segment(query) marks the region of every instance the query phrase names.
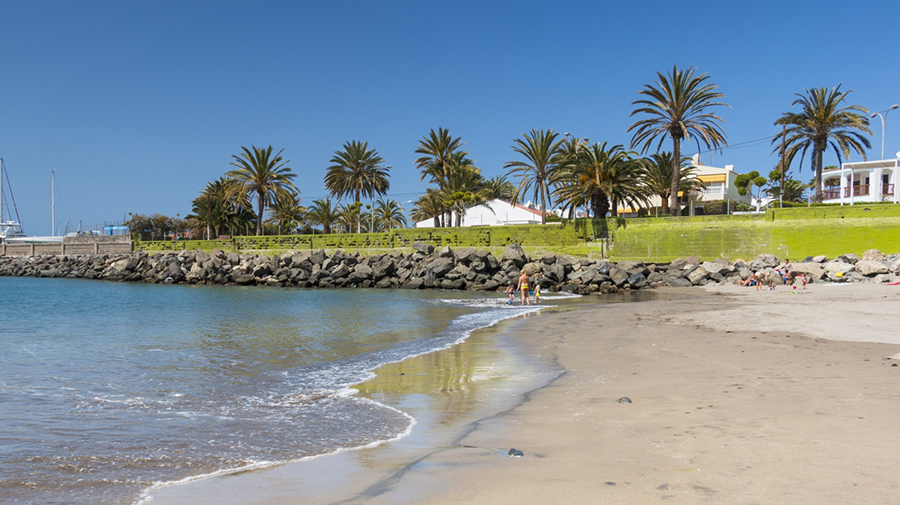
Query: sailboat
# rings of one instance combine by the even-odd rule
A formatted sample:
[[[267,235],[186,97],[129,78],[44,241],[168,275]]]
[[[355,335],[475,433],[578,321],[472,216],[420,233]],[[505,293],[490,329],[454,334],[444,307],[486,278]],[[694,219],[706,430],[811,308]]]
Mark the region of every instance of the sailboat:
[[[8,184],[8,176],[2,158],[0,158],[0,242],[8,242],[8,240],[25,236],[21,225],[18,221],[8,220],[4,220],[3,208],[5,201],[3,189],[4,176]],[[15,204],[10,188],[10,200],[15,210]],[[9,212],[9,206],[7,203],[7,209]]]
[[[36,244],[63,243],[65,237],[57,235],[51,230],[52,236],[35,236],[29,237],[24,235],[21,225],[17,222],[9,222],[7,229],[12,230],[2,237],[3,242],[7,244]],[[51,202],[55,200],[54,190],[55,182],[55,171],[51,171]],[[55,222],[55,203],[51,203],[52,212],[52,221]],[[2,221],[2,216],[0,216],[0,221]]]

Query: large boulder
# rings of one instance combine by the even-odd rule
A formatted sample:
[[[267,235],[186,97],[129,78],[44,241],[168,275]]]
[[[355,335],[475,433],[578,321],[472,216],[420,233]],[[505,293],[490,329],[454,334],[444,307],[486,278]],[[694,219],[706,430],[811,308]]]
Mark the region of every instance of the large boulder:
[[[859,261],[859,257],[855,254],[851,253],[852,254],[847,254],[839,256],[837,260],[845,262],[845,263],[854,264],[858,261]]]
[[[625,271],[617,267],[610,267],[609,274],[610,280],[618,287],[623,286],[627,281],[629,276]]]
[[[833,261],[825,264],[824,269],[826,274],[835,274],[839,272],[843,275],[848,273],[854,270],[854,265],[850,263],[841,261]]]
[[[517,268],[521,269],[527,262],[527,258],[522,248],[517,244],[509,244],[505,248],[500,260],[502,262],[510,261],[514,263]]]
[[[734,267],[728,264],[724,264],[717,262],[704,262],[699,266],[710,274],[717,274],[722,275],[734,272]]]
[[[863,261],[874,261],[879,262],[884,259],[884,254],[880,250],[876,249],[871,249],[864,252],[861,259]]]
[[[431,272],[436,278],[442,277],[454,268],[454,264],[452,259],[445,257],[438,257],[427,265],[427,270]]]
[[[523,269],[529,277],[533,276],[541,272],[541,268],[539,264],[535,262],[531,262],[526,264],[525,264]]]
[[[709,272],[703,268],[696,268],[685,277],[694,285],[698,285],[704,280],[708,278]]]
[[[802,274],[816,280],[822,279],[825,275],[825,270],[822,264],[815,262],[805,262],[793,264],[793,271],[798,274]]]
[[[889,270],[888,266],[881,261],[861,260],[854,265],[857,272],[864,276],[870,276],[887,273]]]
[[[434,247],[432,245],[415,242],[412,247],[416,251],[424,255],[429,255],[434,251]]]
[[[540,262],[550,265],[555,263],[556,259],[556,253],[551,251],[547,251],[542,254],[540,258]]]
[[[669,273],[674,271],[671,270],[664,275],[662,280],[667,286],[676,287],[691,287],[693,284],[687,279],[677,274]]]
[[[776,256],[772,254],[761,254],[757,257],[756,261],[760,262],[764,268],[773,268],[779,266],[780,262]]]
[[[627,278],[627,283],[634,289],[641,289],[647,285],[647,278],[641,273],[637,273]]]

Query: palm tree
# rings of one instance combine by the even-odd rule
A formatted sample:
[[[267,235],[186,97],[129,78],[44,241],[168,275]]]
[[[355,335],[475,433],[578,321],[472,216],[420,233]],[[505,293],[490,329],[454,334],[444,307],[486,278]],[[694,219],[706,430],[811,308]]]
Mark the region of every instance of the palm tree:
[[[503,167],[509,170],[508,175],[516,174],[520,179],[516,192],[513,199],[513,203],[520,201],[524,194],[533,188],[533,200],[540,198],[541,206],[541,223],[546,225],[546,215],[547,203],[550,197],[550,186],[553,184],[556,166],[559,161],[558,150],[563,141],[557,140],[558,134],[551,130],[547,131],[532,129],[530,134],[523,134],[523,139],[514,139],[515,145],[511,146],[514,151],[522,155],[528,161],[509,161]]]
[[[225,174],[240,183],[240,193],[248,198],[252,197],[256,199],[258,208],[256,226],[256,235],[262,235],[262,222],[265,210],[270,202],[278,195],[283,194],[291,190],[297,191],[291,180],[297,175],[286,165],[290,160],[284,160],[280,151],[273,156],[271,144],[266,150],[252,145],[253,152],[242,146],[243,153],[239,156],[233,155],[234,161],[230,164],[238,168]]]
[[[834,151],[840,164],[842,152],[844,157],[849,157],[851,148],[866,159],[865,149],[870,147],[869,141],[861,133],[873,134],[869,128],[868,109],[858,105],[840,106],[852,91],[842,92],[839,85],[830,89],[823,87],[808,90],[804,89],[805,95],[797,93],[792,106],[800,105],[802,110],[798,113],[786,112],[774,123],[787,127],[772,140],[777,144],[776,150],[780,150],[782,137],[786,146],[785,161],[788,167],[797,154],[802,152],[800,166],[802,170],[802,159],[811,147],[812,151],[811,163],[815,174],[815,202],[822,203],[822,176],[823,154],[829,145]]]
[[[489,195],[489,199],[499,199],[507,201],[511,201],[515,195],[516,187],[510,182],[506,180],[506,176],[496,176],[485,180],[484,179],[483,185]]]
[[[449,130],[439,128],[437,132],[432,129],[429,134],[420,141],[415,153],[424,155],[415,160],[415,164],[421,171],[421,181],[430,178],[429,182],[436,184],[441,192],[448,193],[447,187],[453,179],[453,172],[461,167],[473,165],[472,161],[467,158],[468,153],[459,149],[464,145],[460,137],[454,138],[449,134]],[[452,220],[448,209],[442,208],[441,212],[442,218],[442,225],[452,226]]]
[[[278,234],[281,235],[282,229],[289,229],[293,233],[304,219],[305,208],[300,205],[300,197],[295,193],[289,192],[277,196],[270,208],[270,215],[266,222],[268,224],[275,224],[278,228]]]
[[[374,211],[376,220],[382,224],[384,228],[391,229],[405,227],[407,223],[406,219],[403,213],[403,207],[395,200],[388,200],[378,199]]]
[[[606,142],[600,144],[599,142],[582,150],[559,171],[557,189],[553,192],[562,204],[572,212],[579,206],[589,205],[594,218],[603,218],[610,210],[616,216],[619,202],[635,207],[646,202],[646,191],[642,181],[645,169],[641,160],[637,160],[620,145],[608,147]]]
[[[653,142],[658,140],[657,151],[666,138],[671,138],[673,146],[673,172],[670,211],[672,216],[678,215],[677,195],[680,182],[680,171],[676,166],[681,160],[681,140],[690,140],[692,135],[709,148],[720,150],[722,146],[727,146],[726,136],[721,126],[722,119],[706,110],[712,107],[728,105],[717,101],[725,97],[713,83],[706,82],[709,77],[706,73],[696,76],[694,67],[679,71],[674,65],[672,71],[667,77],[657,71],[658,79],[655,86],[646,84],[639,94],[645,97],[632,103],[639,106],[630,115],[644,114],[648,117],[633,124],[627,131],[635,130],[631,143],[631,149],[642,143],[641,154],[645,154]]]
[[[316,199],[313,203],[307,210],[306,215],[306,219],[311,223],[322,226],[324,234],[332,234],[332,226],[339,220],[339,209],[332,205],[331,199]]]
[[[411,220],[415,222],[423,221],[429,219],[433,219],[433,226],[436,228],[442,226],[443,210],[443,199],[440,192],[430,187],[426,192],[418,198],[411,213]]]
[[[660,197],[663,214],[669,214],[669,199],[672,190],[673,170],[675,165],[672,159],[672,153],[667,152],[653,154],[646,162],[647,173],[645,179],[649,192]],[[694,166],[684,163],[689,158],[682,158],[679,171],[679,192],[688,192],[705,189],[705,185],[696,176],[694,172]]]
[[[361,197],[374,198],[375,195],[384,195],[390,188],[388,168],[383,165],[384,161],[378,154],[375,149],[369,149],[366,142],[352,141],[344,144],[342,151],[335,151],[335,156],[329,161],[334,164],[328,168],[325,178],[325,186],[330,192],[333,197],[353,196],[355,202],[361,202]],[[361,224],[358,219],[356,223],[356,232],[361,233]]]

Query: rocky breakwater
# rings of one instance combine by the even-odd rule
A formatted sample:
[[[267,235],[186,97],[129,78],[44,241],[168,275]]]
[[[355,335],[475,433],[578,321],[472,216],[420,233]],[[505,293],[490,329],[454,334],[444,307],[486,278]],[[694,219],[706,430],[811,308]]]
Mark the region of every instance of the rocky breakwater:
[[[0,257],[0,276],[21,276],[98,279],[155,283],[167,283],[259,285],[310,288],[371,288],[497,290],[517,281],[522,270],[545,291],[563,291],[580,294],[600,294],[664,286],[686,287],[725,282],[735,283],[761,270],[776,279],[784,270],[784,264],[772,255],[761,255],[753,261],[705,261],[692,257],[660,264],[631,261],[610,262],[606,260],[580,259],[548,252],[532,259],[517,245],[509,245],[498,259],[486,250],[438,248],[415,243],[413,253],[395,252],[364,257],[359,254],[340,251],[291,252],[270,257],[211,251],[183,251],[150,255],[140,252],[124,255],[43,256],[24,258]],[[813,281],[856,282],[891,282],[897,279],[900,255],[886,256],[872,249],[859,258],[854,255],[845,255],[832,260],[822,257],[812,257],[793,265],[794,272],[803,274]]]
[[[504,289],[510,283],[516,283],[522,269],[545,290],[588,294],[647,288],[661,283],[666,267],[635,262],[610,263],[604,260],[577,259],[549,252],[532,259],[517,245],[509,245],[498,259],[491,252],[472,249],[453,250],[449,247],[438,249],[426,244],[415,244],[413,253],[395,252],[364,257],[359,254],[340,251],[291,252],[270,257],[211,251],[183,251],[149,255],[141,251],[126,255],[45,256],[25,258],[0,258],[0,276],[26,276],[60,278],[76,278],[165,283],[260,285],[311,288],[351,288],[451,289],[481,291]]]

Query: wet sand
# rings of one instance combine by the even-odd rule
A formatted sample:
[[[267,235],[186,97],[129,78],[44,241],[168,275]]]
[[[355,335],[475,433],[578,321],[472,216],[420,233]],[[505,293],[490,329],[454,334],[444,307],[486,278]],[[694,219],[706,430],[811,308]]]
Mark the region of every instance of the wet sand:
[[[511,390],[509,404],[483,405],[462,414],[467,400],[450,391],[445,399],[430,393],[387,394],[382,400],[404,410],[420,405],[421,429],[397,443],[286,466],[161,490],[159,503],[359,503],[382,504],[409,503],[648,503],[893,503],[900,494],[900,429],[900,368],[895,357],[900,351],[900,286],[853,285],[843,286],[812,285],[801,296],[784,287],[769,292],[728,286],[689,291],[693,299],[590,307],[532,318],[508,325],[517,346],[512,351],[542,371],[549,383],[530,392]],[[514,447],[526,453],[522,458],[505,458],[505,450]]]

